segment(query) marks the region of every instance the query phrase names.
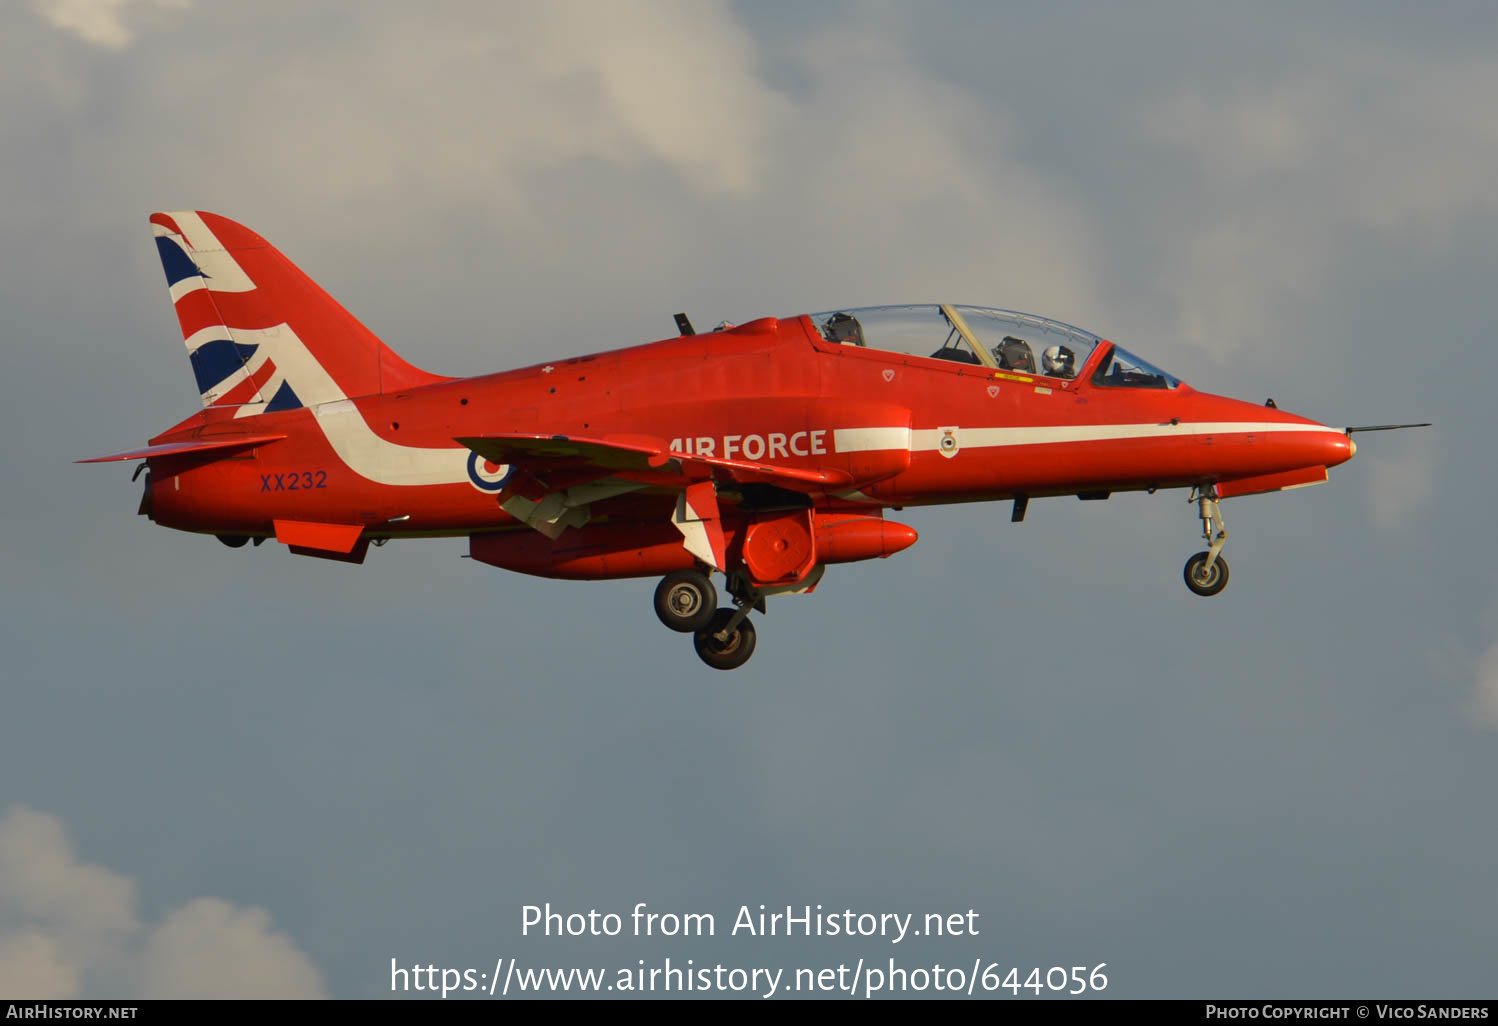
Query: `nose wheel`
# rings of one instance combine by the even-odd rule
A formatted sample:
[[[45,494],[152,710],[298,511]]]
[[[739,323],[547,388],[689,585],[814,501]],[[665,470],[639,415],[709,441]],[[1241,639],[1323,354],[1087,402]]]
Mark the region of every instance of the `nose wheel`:
[[[1208,597],[1218,594],[1226,587],[1229,577],[1229,568],[1226,560],[1219,556],[1209,564],[1210,553],[1205,551],[1196,554],[1189,558],[1184,567],[1184,577],[1187,587],[1195,594]]]
[[[1228,535],[1220,508],[1216,486],[1208,485],[1193,491],[1190,501],[1197,502],[1199,516],[1203,523],[1203,537],[1209,542],[1209,548],[1190,557],[1185,564],[1183,574],[1186,585],[1193,593],[1206,597],[1214,596],[1224,590],[1229,580],[1229,566],[1220,554]]]

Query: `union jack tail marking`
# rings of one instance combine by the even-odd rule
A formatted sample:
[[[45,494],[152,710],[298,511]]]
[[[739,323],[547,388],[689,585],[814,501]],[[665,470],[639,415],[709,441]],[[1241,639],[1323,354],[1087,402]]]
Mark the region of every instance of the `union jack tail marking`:
[[[204,407],[234,407],[238,417],[320,404],[448,380],[419,370],[403,360],[262,237],[232,220],[202,210],[152,214],[152,230]]]

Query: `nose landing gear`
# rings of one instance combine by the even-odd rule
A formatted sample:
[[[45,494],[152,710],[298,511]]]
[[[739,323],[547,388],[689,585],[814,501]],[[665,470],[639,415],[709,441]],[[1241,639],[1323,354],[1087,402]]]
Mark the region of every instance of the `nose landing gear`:
[[[1218,594],[1227,586],[1229,575],[1228,563],[1219,556],[1227,537],[1227,532],[1220,508],[1216,485],[1207,485],[1194,490],[1189,501],[1197,501],[1199,514],[1203,524],[1203,536],[1209,543],[1209,548],[1190,557],[1185,564],[1183,576],[1187,587],[1195,594],[1208,597]],[[1214,523],[1217,531],[1214,538]]]

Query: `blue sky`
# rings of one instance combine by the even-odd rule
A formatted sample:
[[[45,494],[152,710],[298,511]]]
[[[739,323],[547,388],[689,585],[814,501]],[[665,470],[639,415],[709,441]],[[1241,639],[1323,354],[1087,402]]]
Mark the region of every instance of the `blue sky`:
[[[863,959],[1040,966],[1109,963],[1109,996],[1491,996],[1498,666],[1490,516],[1497,146],[1498,14],[1484,5],[856,4],[218,4],[180,0],[40,0],[0,5],[3,356],[0,638],[6,706],[0,721],[0,995],[388,995],[390,959],[486,971],[500,956],[539,968],[677,962],[820,968]],[[846,305],[949,301],[1034,310],[1099,332],[1203,389],[1279,405],[1335,425],[1431,419],[1430,430],[1368,437],[1325,487],[1228,502],[1233,586],[1204,602],[1179,580],[1200,528],[1182,494],[1034,502],[1022,526],[990,505],[904,511],[922,541],[889,561],[833,568],[814,596],[772,602],[750,665],[716,675],[654,621],[648,581],[577,584],[506,575],[463,559],[461,540],[395,543],[356,569],[164,531],[137,517],[127,466],[77,467],[69,461],[133,446],[194,410],[195,394],[146,225],[151,210],[213,209],[259,230],[417,366],[464,375],[660,338],[682,308],[700,325]],[[723,937],[740,904],[882,912],[980,912],[980,936],[909,941]],[[522,905],[627,913],[639,900],[660,911],[714,913],[720,936],[698,941],[521,937]]]

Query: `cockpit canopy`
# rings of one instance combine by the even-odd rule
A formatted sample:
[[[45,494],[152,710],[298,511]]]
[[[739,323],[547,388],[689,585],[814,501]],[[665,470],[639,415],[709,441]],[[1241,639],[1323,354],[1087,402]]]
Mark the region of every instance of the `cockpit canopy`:
[[[1009,372],[1072,380],[1080,373],[1103,340],[1087,331],[1047,318],[1008,310],[948,304],[926,304],[854,308],[810,314],[810,318],[828,342],[982,366]],[[1092,383],[1100,386],[1174,388],[1180,381],[1115,346],[1093,374]]]

